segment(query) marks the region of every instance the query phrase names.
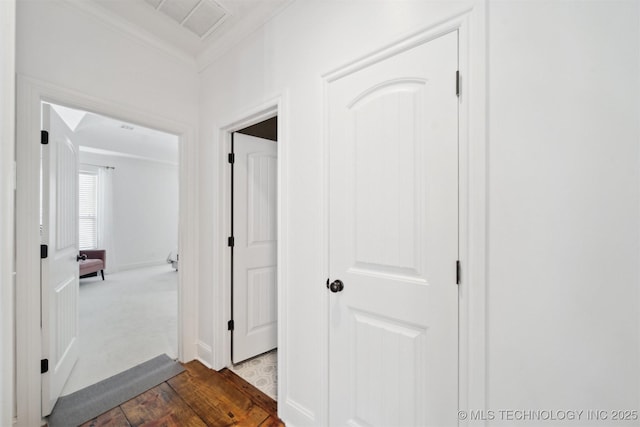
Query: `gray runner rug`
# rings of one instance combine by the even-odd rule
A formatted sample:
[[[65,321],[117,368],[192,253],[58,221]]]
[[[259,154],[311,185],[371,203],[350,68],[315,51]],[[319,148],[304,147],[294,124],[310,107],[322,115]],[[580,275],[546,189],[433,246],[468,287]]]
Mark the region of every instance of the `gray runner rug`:
[[[182,365],[163,354],[107,379],[66,396],[59,398],[48,420],[48,427],[69,427],[78,426],[158,385],[184,371]]]

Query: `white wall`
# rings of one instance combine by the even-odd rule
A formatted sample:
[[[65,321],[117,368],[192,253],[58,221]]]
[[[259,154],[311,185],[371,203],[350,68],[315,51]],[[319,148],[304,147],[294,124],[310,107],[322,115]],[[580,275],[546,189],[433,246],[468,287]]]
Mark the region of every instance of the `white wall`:
[[[106,255],[110,270],[117,271],[154,265],[164,264],[170,251],[177,249],[178,241],[178,166],[118,156],[111,156],[80,152],[80,163],[116,167],[113,173],[114,221],[114,229],[113,240],[115,253]]]
[[[182,317],[181,333],[184,339],[180,357],[189,361],[195,352],[195,311],[184,308],[194,306],[196,298],[190,285],[198,281],[194,274],[197,257],[196,253],[198,236],[196,230],[197,200],[193,193],[197,188],[197,171],[196,132],[198,112],[198,79],[194,64],[177,59],[106,22],[94,14],[63,0],[19,0],[17,6],[17,71],[19,75],[19,103],[23,108],[18,115],[18,188],[17,206],[20,215],[18,225],[18,280],[25,285],[16,287],[17,313],[17,400],[18,425],[31,426],[40,422],[39,373],[36,368],[40,358],[39,349],[38,325],[29,314],[37,311],[39,302],[38,289],[30,285],[37,283],[38,259],[32,257],[37,243],[37,183],[33,178],[37,173],[37,156],[28,141],[34,141],[37,111],[31,94],[53,94],[51,101],[64,104],[65,98],[74,99],[73,106],[88,109],[136,124],[159,129],[181,135],[180,162],[180,213],[180,242],[183,249],[182,257],[180,300]]]
[[[640,402],[638,293],[640,232],[638,225],[639,189],[639,13],[637,1],[523,2],[488,1],[489,59],[487,307],[486,365],[488,409],[634,409]],[[20,1],[18,5],[18,72],[93,96],[189,124],[200,114],[201,154],[189,146],[189,171],[199,171],[200,202],[197,234],[202,236],[200,247],[198,313],[200,357],[209,364],[220,363],[211,351],[219,346],[223,313],[215,310],[223,293],[222,258],[226,238],[219,198],[222,178],[218,128],[274,96],[283,95],[287,113],[281,122],[288,141],[288,249],[288,350],[285,377],[287,395],[279,397],[280,416],[294,425],[322,424],[325,414],[322,363],[322,328],[325,269],[322,245],[322,74],[443,17],[458,4],[417,1],[339,2],[310,0],[296,2],[201,74],[200,85],[192,68],[106,26],[92,16],[55,1]],[[197,104],[199,88],[203,92],[199,110]]]
[[[286,361],[279,374],[285,395],[279,395],[279,415],[290,425],[326,425],[326,371],[324,367],[327,345],[322,322],[326,314],[326,256],[324,252],[323,193],[324,176],[323,161],[323,75],[347,63],[468,7],[468,2],[381,1],[370,2],[296,1],[273,20],[202,73],[201,136],[201,152],[200,231],[202,236],[200,250],[202,259],[214,259],[213,263],[201,263],[199,297],[199,357],[216,368],[223,367],[225,355],[211,354],[210,349],[220,349],[228,335],[223,331],[226,324],[224,309],[228,284],[224,276],[227,226],[222,200],[224,176],[229,171],[224,165],[219,128],[249,113],[251,109],[281,95],[285,112],[279,116],[279,128],[286,138],[278,143],[287,152],[288,160],[282,167],[289,178],[286,194],[279,193],[290,201],[286,212],[288,236],[278,245],[287,247],[288,266],[283,273],[288,302],[284,308],[287,318],[286,330],[287,349],[280,349],[279,358]]]
[[[640,401],[638,259],[640,245],[639,214],[639,67],[638,4],[634,2],[528,2],[492,1],[488,3],[488,166],[486,281],[487,336],[469,337],[486,345],[486,394],[487,410],[506,409],[636,409]],[[325,269],[323,247],[322,74],[441,18],[457,5],[434,2],[345,2],[299,1],[202,73],[200,230],[202,258],[215,261],[200,264],[199,357],[214,365],[222,363],[211,353],[225,336],[211,326],[223,327],[223,315],[211,309],[225,293],[222,272],[226,233],[223,205],[219,200],[225,171],[214,167],[222,164],[219,128],[275,96],[282,94],[287,110],[280,123],[286,136],[288,161],[284,168],[289,179],[287,221],[289,231],[287,283],[287,350],[284,376],[286,396],[279,396],[279,414],[291,425],[319,425],[324,422],[323,321]],[[513,425],[497,418],[488,424]]]
[[[496,409],[637,409],[640,397],[639,370],[639,212],[639,28],[639,2],[494,2],[490,5],[490,60],[488,308],[488,407]]]
[[[0,425],[11,425],[15,406],[14,397],[15,391],[13,355],[14,337],[14,310],[13,306],[14,294],[13,272],[14,268],[13,226],[14,210],[14,172],[15,114],[15,1],[0,1],[0,65],[0,124],[0,314]]]
[[[19,74],[35,78],[94,97],[189,124],[194,122],[197,112],[197,79],[194,65],[183,62],[109,25],[99,18],[62,0],[19,0],[17,18],[17,70]]]

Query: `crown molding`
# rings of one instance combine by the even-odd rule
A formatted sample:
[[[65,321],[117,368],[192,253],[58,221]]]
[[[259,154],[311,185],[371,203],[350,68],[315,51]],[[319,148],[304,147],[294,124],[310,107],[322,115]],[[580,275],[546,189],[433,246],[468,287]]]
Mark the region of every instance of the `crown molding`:
[[[82,12],[95,18],[109,28],[143,43],[148,46],[179,61],[185,65],[194,69],[198,72],[202,72],[237,44],[265,25],[292,4],[296,0],[284,0],[280,6],[270,11],[253,14],[235,21],[232,13],[228,11],[228,19],[226,18],[216,25],[216,29],[222,26],[231,24],[231,28],[222,33],[215,42],[211,43],[195,57],[168,43],[147,30],[143,29],[119,15],[107,9],[92,1],[82,0],[60,0],[65,4],[74,9]],[[204,38],[211,38],[215,31]]]
[[[252,16],[243,18],[240,21],[232,22],[234,28],[226,32],[214,43],[205,48],[196,58],[197,71],[201,73],[232,48],[241,42],[255,32],[266,25],[292,4],[296,0],[285,0],[280,6],[265,14],[257,13]]]
[[[163,41],[151,33],[138,27],[134,24],[90,1],[82,0],[61,0],[66,4],[74,8],[92,16],[112,29],[117,31],[126,36],[132,37],[138,40],[162,53],[166,54],[190,67],[196,67],[196,62],[195,58],[176,48]]]

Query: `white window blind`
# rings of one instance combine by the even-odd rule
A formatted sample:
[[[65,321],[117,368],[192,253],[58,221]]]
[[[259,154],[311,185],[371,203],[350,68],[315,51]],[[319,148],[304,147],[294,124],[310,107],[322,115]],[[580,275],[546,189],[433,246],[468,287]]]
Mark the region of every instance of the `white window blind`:
[[[97,190],[98,178],[97,174],[89,172],[79,172],[79,249],[95,249],[97,246]]]

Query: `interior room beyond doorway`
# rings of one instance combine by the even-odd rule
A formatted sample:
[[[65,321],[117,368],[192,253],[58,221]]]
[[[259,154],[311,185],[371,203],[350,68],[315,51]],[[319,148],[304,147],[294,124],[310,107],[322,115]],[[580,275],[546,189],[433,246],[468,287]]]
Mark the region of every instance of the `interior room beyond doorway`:
[[[78,147],[78,173],[95,179],[80,180],[78,236],[80,250],[104,250],[106,254],[105,277],[81,277],[79,283],[79,357],[62,391],[65,395],[121,372],[162,353],[174,358],[178,357],[178,174],[178,137],[173,135],[92,113],[55,105],[51,106],[70,129]]]

